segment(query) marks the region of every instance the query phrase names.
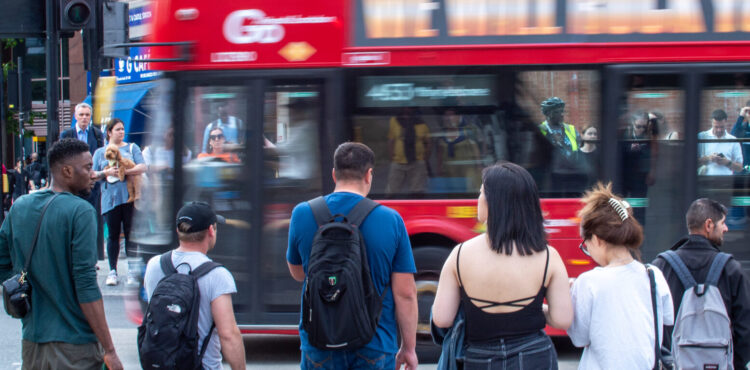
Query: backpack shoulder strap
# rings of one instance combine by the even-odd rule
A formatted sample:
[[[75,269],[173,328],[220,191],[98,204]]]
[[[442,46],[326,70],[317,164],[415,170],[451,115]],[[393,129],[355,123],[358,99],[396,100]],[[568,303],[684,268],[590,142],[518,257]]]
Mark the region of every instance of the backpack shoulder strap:
[[[727,263],[732,256],[726,253],[720,252],[714,258],[706,278],[705,284],[710,285],[717,286],[719,279],[724,268]]]
[[[366,197],[365,197],[359,201],[348,214],[347,218],[349,222],[354,225],[360,226],[364,221],[371,211],[380,205],[380,204]]]
[[[172,251],[169,251],[163,254],[162,254],[160,258],[160,262],[161,268],[165,276],[167,276],[177,272],[177,271],[172,262]]]
[[[675,272],[686,290],[698,284],[697,283],[687,267],[677,253],[671,250],[669,250],[657,255],[660,257],[664,258],[667,262],[672,268]]]
[[[193,276],[197,279],[205,275],[215,268],[223,266],[224,265],[211,261],[207,261],[202,264],[192,271],[191,274]]]
[[[319,227],[324,224],[328,222],[332,217],[331,213],[323,196],[319,196],[319,197],[312,199],[308,203],[313,213],[316,222]]]

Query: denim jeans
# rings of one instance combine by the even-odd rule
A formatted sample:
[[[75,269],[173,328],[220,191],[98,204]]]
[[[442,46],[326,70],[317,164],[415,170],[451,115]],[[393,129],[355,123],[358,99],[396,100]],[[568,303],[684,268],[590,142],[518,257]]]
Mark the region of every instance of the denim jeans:
[[[465,350],[464,369],[469,370],[477,369],[488,370],[523,369],[558,369],[557,354],[551,340],[543,331],[519,337],[500,339],[482,343],[470,343]]]
[[[354,369],[386,369],[390,370],[395,368],[395,355],[365,348],[355,350],[339,351],[326,351],[313,348],[313,349],[302,351],[300,368],[303,370],[331,370]]]

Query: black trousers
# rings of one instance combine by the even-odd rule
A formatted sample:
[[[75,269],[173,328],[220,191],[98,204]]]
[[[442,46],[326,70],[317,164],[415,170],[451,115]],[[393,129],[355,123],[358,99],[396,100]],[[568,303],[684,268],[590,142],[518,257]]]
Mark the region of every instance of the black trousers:
[[[126,255],[129,257],[135,257],[135,249],[130,240],[129,235],[131,229],[134,210],[134,205],[132,202],[118,205],[104,215],[107,223],[108,231],[107,251],[110,270],[116,270],[117,263],[120,250],[120,245],[119,241],[121,232],[124,232]]]

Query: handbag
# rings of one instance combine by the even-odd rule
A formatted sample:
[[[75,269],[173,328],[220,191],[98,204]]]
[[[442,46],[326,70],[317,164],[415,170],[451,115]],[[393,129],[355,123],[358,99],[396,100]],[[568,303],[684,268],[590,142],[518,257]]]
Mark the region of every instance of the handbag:
[[[654,273],[649,264],[646,267],[650,283],[651,298],[653,311],[655,336],[655,364],[653,369],[658,370],[673,370],[675,367],[674,359],[670,350],[662,346],[659,341],[658,328],[658,315],[656,299],[656,287]]]
[[[28,273],[32,256],[36,246],[43,218],[47,208],[51,203],[61,193],[57,193],[50,198],[43,207],[40,218],[37,225],[30,251],[22,271],[6,280],[2,283],[4,308],[11,317],[20,319],[26,316],[31,309],[31,294],[32,288],[28,278]]]

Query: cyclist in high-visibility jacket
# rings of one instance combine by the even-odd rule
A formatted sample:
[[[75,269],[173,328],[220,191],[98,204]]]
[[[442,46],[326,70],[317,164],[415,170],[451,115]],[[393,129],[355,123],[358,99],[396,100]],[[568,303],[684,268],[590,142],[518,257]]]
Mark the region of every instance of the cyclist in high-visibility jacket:
[[[582,141],[581,137],[574,126],[563,122],[563,116],[565,104],[563,100],[557,97],[553,97],[542,101],[541,106],[542,112],[547,119],[539,125],[541,133],[569,159],[579,150],[579,145]]]

